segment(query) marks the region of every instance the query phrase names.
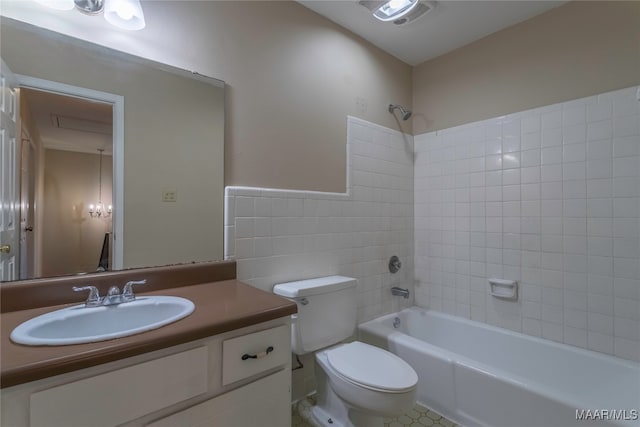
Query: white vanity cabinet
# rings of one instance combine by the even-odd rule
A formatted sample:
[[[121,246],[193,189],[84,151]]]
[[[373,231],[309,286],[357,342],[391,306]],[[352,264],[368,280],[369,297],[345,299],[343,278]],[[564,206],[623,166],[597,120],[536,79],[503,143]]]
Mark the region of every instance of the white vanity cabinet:
[[[100,426],[155,427],[241,427],[264,426],[285,427],[290,425],[291,378],[290,321],[289,316],[184,344],[113,362],[8,388],[1,390],[1,426],[6,427],[96,427]]]

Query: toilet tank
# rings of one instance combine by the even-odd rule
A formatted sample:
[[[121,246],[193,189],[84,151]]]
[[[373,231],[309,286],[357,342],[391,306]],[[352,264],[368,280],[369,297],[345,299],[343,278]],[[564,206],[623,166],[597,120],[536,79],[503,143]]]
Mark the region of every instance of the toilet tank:
[[[297,354],[305,354],[337,343],[351,336],[355,330],[357,318],[356,279],[343,276],[330,276],[285,283],[275,285],[273,290],[275,294],[288,298],[296,302],[298,313],[292,316],[292,351]]]

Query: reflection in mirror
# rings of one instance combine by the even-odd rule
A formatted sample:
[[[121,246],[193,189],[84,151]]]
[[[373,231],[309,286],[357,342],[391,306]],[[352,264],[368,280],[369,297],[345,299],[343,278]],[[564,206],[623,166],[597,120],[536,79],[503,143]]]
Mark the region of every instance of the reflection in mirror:
[[[113,113],[111,104],[26,88],[19,88],[21,135],[20,243],[19,278],[46,277],[84,272],[109,270],[112,266],[112,191]]]
[[[0,17],[0,52],[8,67],[19,77],[34,78],[122,97],[124,101],[123,150],[120,157],[115,147],[112,158],[106,145],[102,161],[102,203],[108,206],[111,194],[110,181],[112,176],[116,187],[119,175],[123,181],[122,203],[113,197],[113,229],[106,218],[92,218],[87,205],[97,203],[99,196],[99,146],[94,146],[83,153],[63,149],[66,159],[57,159],[64,177],[56,175],[56,184],[45,185],[46,165],[42,176],[31,181],[27,177],[21,181],[22,191],[36,199],[30,214],[27,210],[24,226],[27,230],[41,218],[40,230],[34,225],[33,232],[23,230],[20,239],[31,242],[19,254],[36,260],[13,277],[25,278],[97,271],[105,248],[110,267],[129,268],[223,259],[223,235],[224,82],[149,61],[6,18]],[[73,238],[79,242],[79,252],[88,254],[82,265],[63,269],[61,265],[76,255],[66,246]],[[27,165],[37,170],[36,155],[28,156],[34,140],[40,138],[39,131],[27,131],[24,157]],[[91,184],[76,201],[65,200],[61,188],[79,187],[78,179]],[[40,254],[45,250],[45,234],[54,236],[49,240],[57,253],[50,269]],[[45,204],[37,205],[38,191],[42,191],[42,200],[55,200],[68,206],[57,207],[58,213],[52,213]],[[95,135],[109,127],[103,119],[90,120]],[[72,127],[78,125],[74,120],[85,116],[69,112],[61,121]],[[63,227],[57,215],[63,213],[70,208],[69,225]],[[89,234],[92,240],[99,240],[99,249],[87,249]],[[58,235],[65,227],[76,231],[74,237]],[[109,245],[107,251],[104,236],[111,231]],[[113,251],[121,247],[119,264]],[[123,221],[121,236],[116,221]],[[83,171],[84,178],[71,175]],[[115,121],[112,126],[116,135],[118,126]],[[102,138],[111,139],[103,133]]]

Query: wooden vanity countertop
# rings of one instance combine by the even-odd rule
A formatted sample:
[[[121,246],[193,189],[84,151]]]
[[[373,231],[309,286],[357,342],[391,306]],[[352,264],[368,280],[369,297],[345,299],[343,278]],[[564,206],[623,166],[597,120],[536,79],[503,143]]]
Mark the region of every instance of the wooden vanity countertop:
[[[1,360],[0,386],[4,388],[77,370],[181,344],[290,315],[297,312],[296,303],[232,279],[145,292],[139,295],[169,295],[187,298],[196,304],[195,312],[185,318],[158,329],[126,337],[94,343],[59,346],[26,346],[13,343],[10,339],[10,332],[22,322],[47,312],[78,304],[67,304],[6,312],[0,315],[0,338]]]

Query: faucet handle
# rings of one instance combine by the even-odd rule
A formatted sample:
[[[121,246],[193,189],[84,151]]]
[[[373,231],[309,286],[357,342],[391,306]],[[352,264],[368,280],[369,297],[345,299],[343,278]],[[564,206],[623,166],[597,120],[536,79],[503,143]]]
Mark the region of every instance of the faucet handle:
[[[122,293],[122,297],[127,300],[131,300],[135,299],[135,296],[133,292],[132,287],[135,285],[143,285],[147,283],[146,279],[142,280],[136,281],[130,281],[126,283],[123,289]]]
[[[73,291],[77,292],[89,290],[89,295],[85,303],[86,306],[91,306],[98,305],[101,300],[97,287],[93,286],[87,286],[79,287],[73,286]]]

